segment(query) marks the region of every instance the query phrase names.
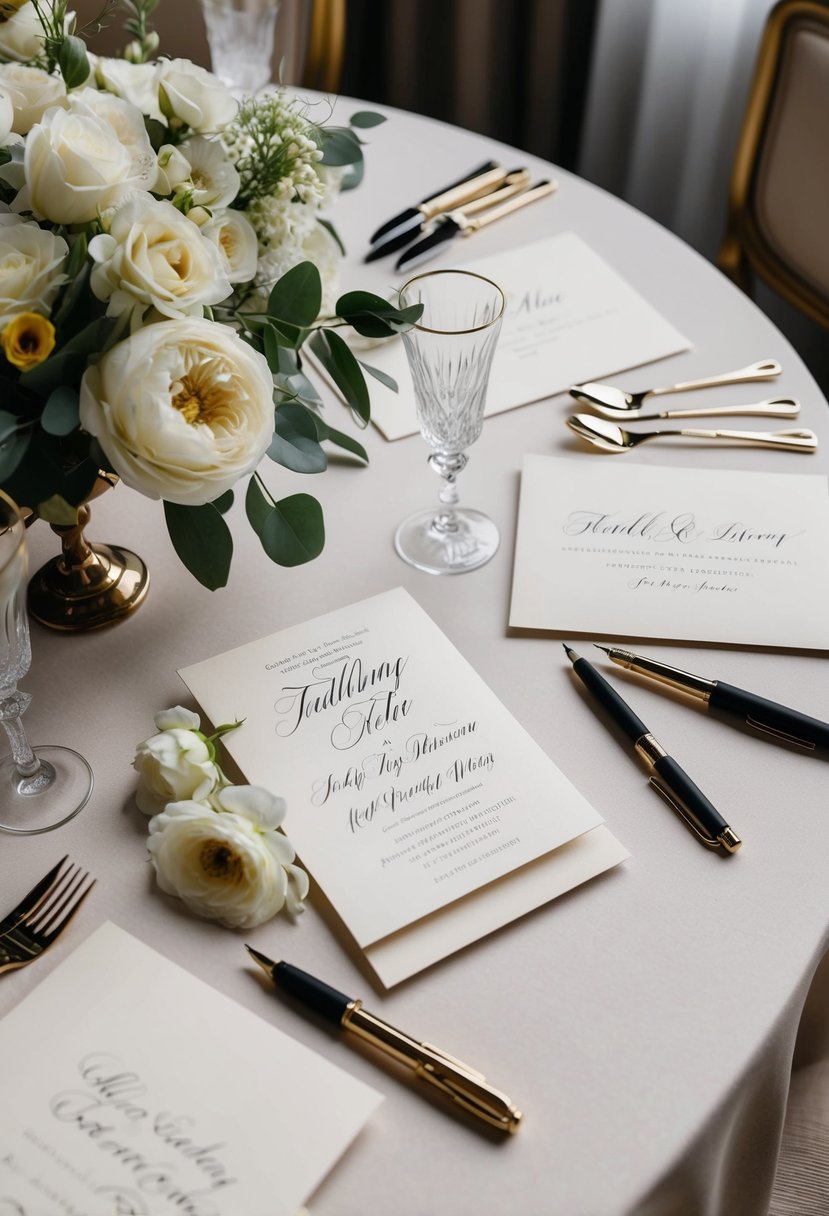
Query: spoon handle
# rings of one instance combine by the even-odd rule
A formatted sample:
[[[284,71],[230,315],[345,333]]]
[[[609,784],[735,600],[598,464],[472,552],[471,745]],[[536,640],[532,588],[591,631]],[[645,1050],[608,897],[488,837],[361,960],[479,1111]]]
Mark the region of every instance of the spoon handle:
[[[647,395],[651,396],[682,392],[737,383],[771,380],[782,373],[782,366],[775,360],[763,360],[740,369],[711,377],[683,382],[670,386],[651,389]]]
[[[665,435],[671,434],[694,438],[718,440],[729,443],[769,447],[793,451],[816,452],[818,442],[816,433],[807,429],[797,429],[774,432],[761,432],[699,429],[688,428],[672,432],[666,431],[653,433]]]
[[[646,414],[637,414],[632,411],[618,411],[618,419],[625,418],[643,420],[673,419],[699,417],[744,416],[794,418],[800,413],[800,402],[796,398],[774,398],[751,404],[663,411],[658,413]]]

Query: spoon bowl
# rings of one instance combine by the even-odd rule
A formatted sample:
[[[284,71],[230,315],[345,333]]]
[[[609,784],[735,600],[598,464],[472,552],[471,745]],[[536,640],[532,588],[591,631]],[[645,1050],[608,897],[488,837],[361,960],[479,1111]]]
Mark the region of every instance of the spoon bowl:
[[[782,368],[777,360],[762,360],[743,368],[709,377],[679,383],[669,386],[652,388],[638,392],[628,392],[612,386],[593,382],[570,387],[570,395],[576,400],[597,410],[601,407],[617,411],[639,411],[645,399],[649,397],[733,384],[763,381],[775,378],[781,374]]]

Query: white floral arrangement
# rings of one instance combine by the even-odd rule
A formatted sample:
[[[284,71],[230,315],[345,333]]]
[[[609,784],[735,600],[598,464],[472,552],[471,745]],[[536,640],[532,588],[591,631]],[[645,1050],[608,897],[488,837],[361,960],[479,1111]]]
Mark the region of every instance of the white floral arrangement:
[[[295,850],[281,828],[286,809],[284,800],[258,786],[229,784],[216,759],[216,741],[240,723],[222,726],[210,737],[201,732],[199,715],[179,705],[154,715],[157,733],[139,745],[132,765],[140,775],[135,799],[140,810],[149,817],[148,850],[160,889],[181,899],[192,912],[232,928],[250,929],[272,918],[283,908],[295,916],[301,912],[310,886],[306,872],[295,863]]]
[[[109,0],[106,11],[121,10],[131,39],[122,58],[92,57],[64,0],[0,0],[0,487],[53,524],[72,524],[101,472],[113,474],[138,493],[163,501],[167,529],[180,560],[211,590],[226,584],[234,545],[225,517],[238,482],[246,476],[245,513],[269,558],[286,567],[313,559],[324,546],[324,523],[319,503],[308,493],[277,497],[258,468],[264,456],[301,474],[324,471],[329,441],[360,462],[368,461],[362,444],[323,421],[320,399],[303,371],[302,349],[306,341],[337,384],[361,427],[369,420],[370,402],[364,370],[384,377],[360,362],[336,329],[347,323],[366,338],[391,336],[410,326],[420,309],[399,310],[378,296],[354,290],[336,299],[340,241],[322,213],[339,191],[360,182],[363,150],[356,131],[383,120],[367,111],[353,115],[347,128],[313,124],[304,105],[279,88],[240,104],[213,74],[185,59],[149,58],[158,48],[147,19],[159,0]]]

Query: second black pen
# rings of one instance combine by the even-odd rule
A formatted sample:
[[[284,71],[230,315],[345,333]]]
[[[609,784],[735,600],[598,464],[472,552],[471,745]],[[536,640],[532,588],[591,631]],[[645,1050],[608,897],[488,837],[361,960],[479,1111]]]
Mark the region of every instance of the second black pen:
[[[636,753],[645,761],[651,771],[650,783],[681,817],[700,841],[708,847],[734,853],[742,844],[741,839],[683,769],[663,748],[626,702],[592,664],[564,643],[564,648],[580,681],[632,742]]]

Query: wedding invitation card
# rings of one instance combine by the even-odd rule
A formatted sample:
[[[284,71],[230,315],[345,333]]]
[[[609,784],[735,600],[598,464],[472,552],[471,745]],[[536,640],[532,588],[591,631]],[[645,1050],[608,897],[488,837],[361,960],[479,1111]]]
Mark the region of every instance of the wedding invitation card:
[[[0,1024],[0,1211],[5,1216],[241,1216],[294,1216],[380,1103],[380,1095],[112,924],[105,923],[39,984]]]
[[[476,261],[463,261],[463,268],[475,271],[496,282],[506,294],[507,305],[490,378],[485,414],[494,414],[555,395],[576,383],[594,380],[689,349],[691,344],[575,233],[569,232]],[[388,440],[419,433],[412,384],[402,340],[397,339],[365,350],[354,350],[358,357],[396,380],[398,393],[370,378],[372,420]],[[474,239],[463,243],[465,253],[474,246]],[[311,357],[312,365],[321,372],[319,364]]]
[[[573,459],[531,455],[524,457],[510,616],[510,626],[625,638],[644,638],[816,649],[829,649],[829,496],[826,476],[640,466],[601,456]]]
[[[286,828],[300,856],[387,986],[493,929],[491,907],[477,921],[476,908],[464,901],[510,875],[527,876],[513,895],[500,898],[497,925],[531,908],[621,860],[626,854],[604,828],[584,851],[571,850],[546,886],[531,864],[602,826],[600,817],[569,783],[415,601],[399,588],[181,670],[180,674],[213,722],[244,719],[244,725],[223,740],[247,778],[287,798]],[[422,923],[426,935],[418,942],[408,930]],[[457,914],[443,922],[438,913],[452,907]]]

